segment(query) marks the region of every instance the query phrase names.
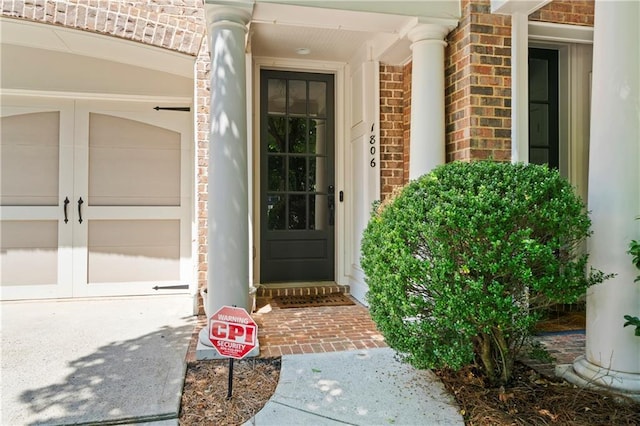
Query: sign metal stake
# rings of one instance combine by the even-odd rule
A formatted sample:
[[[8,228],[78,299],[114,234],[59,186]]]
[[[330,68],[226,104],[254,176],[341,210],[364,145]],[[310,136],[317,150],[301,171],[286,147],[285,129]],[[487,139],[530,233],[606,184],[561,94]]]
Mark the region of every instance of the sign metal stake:
[[[232,398],[233,386],[233,372],[235,359],[242,359],[249,354],[249,352],[255,348],[257,343],[257,325],[246,310],[235,306],[223,306],[210,317],[209,322],[209,339],[221,357],[229,357],[227,401]]]
[[[233,376],[234,358],[229,358],[229,368],[228,383],[228,387],[227,400],[231,399],[232,395],[233,381]]]

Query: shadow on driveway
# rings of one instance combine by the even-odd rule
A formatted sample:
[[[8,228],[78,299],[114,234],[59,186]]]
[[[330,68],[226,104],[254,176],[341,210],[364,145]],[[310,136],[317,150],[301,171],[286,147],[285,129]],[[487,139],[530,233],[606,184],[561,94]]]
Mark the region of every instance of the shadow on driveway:
[[[127,420],[147,421],[177,418],[186,365],[185,356],[194,327],[194,317],[190,316],[190,302],[187,296],[163,296],[119,299],[58,302],[2,303],[2,424],[20,425],[99,423],[121,423]]]

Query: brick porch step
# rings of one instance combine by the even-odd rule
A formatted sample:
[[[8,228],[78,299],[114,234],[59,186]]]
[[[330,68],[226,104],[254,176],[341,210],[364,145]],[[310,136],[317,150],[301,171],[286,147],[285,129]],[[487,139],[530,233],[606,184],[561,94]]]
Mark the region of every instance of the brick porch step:
[[[315,295],[321,295],[333,293],[337,293],[350,294],[350,289],[348,285],[339,285],[335,283],[313,283],[309,284],[307,283],[295,284],[288,283],[284,284],[271,284],[259,286],[256,291],[256,297],[261,298],[268,298],[280,296],[292,296]]]

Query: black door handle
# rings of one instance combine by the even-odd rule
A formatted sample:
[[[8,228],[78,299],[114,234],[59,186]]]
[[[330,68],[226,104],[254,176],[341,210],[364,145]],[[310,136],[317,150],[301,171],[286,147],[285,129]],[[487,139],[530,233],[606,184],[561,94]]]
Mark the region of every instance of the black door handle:
[[[82,216],[81,207],[84,202],[81,197],[80,197],[78,201],[78,209],[79,219],[79,223],[82,223],[83,221]]]
[[[329,226],[333,226],[335,221],[334,217],[335,209],[335,189],[334,185],[329,185],[328,190],[328,197],[329,219]]]
[[[70,202],[71,201],[67,198],[69,197],[65,197],[63,210],[64,212],[64,222],[65,224],[68,223],[68,218],[67,207]]]

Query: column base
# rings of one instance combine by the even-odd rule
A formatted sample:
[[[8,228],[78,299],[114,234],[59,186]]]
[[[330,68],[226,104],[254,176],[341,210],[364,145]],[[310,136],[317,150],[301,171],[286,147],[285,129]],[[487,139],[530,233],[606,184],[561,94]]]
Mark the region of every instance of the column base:
[[[640,402],[640,374],[626,373],[600,367],[588,361],[585,356],[580,356],[575,360],[573,364],[567,364],[557,365],[555,369],[556,376],[564,379],[573,384],[583,387],[605,390],[610,392],[619,394]]]
[[[222,356],[219,353],[213,346],[208,337],[209,333],[208,325],[200,330],[196,350],[196,360],[206,360],[229,359],[228,357]],[[256,346],[244,357],[246,358],[259,356],[260,351],[259,347],[259,343],[260,342],[256,341]]]

